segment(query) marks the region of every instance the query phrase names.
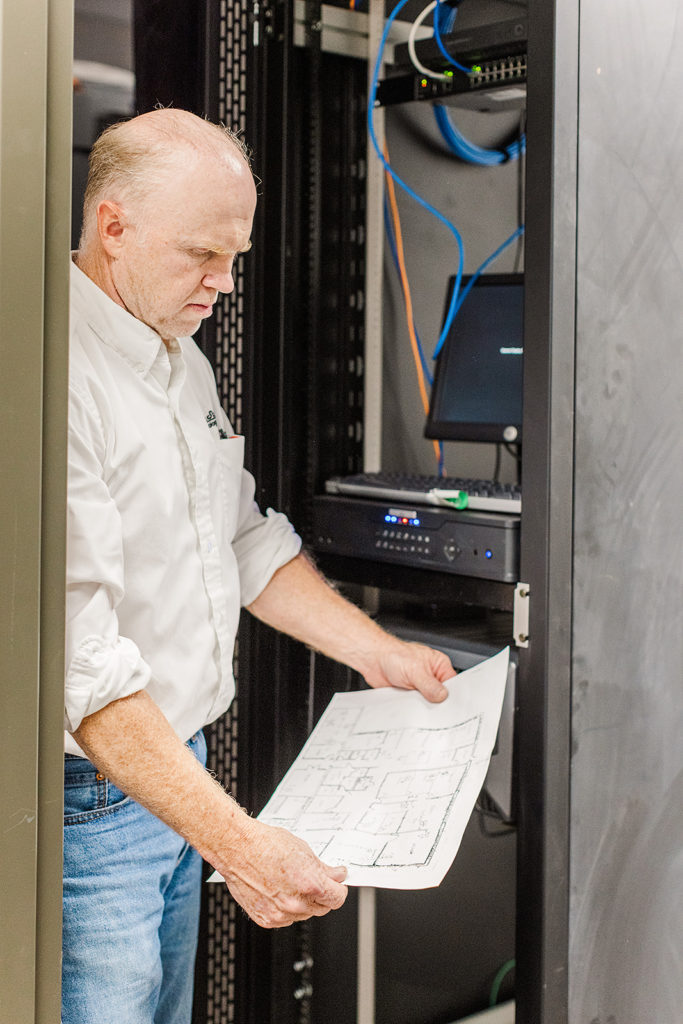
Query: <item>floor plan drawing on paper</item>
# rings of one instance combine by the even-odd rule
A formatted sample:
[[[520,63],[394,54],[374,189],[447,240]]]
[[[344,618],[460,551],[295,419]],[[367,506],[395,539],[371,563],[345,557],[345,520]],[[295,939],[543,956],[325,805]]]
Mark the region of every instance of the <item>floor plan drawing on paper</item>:
[[[476,751],[476,742],[481,726],[481,715],[452,727],[376,729],[375,711],[357,709],[353,712],[330,710],[321,734],[303,750],[294,769],[286,776],[262,818],[305,837],[322,860],[367,865],[402,866],[429,862]],[[360,808],[356,796],[360,793],[373,795],[370,803]]]
[[[438,884],[453,860],[487,770],[496,735],[507,674],[508,648],[494,657],[462,673],[447,683],[450,695],[441,705],[430,704],[416,692],[391,689],[361,691],[335,695],[298,757],[259,816],[259,820],[286,828],[306,841],[327,864],[347,864],[349,884],[416,888]]]

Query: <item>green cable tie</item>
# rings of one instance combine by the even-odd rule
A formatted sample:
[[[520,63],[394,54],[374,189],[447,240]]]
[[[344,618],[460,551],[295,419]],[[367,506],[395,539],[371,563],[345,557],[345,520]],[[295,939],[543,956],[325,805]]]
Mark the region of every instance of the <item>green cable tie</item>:
[[[446,500],[456,508],[460,510],[467,508],[469,499],[468,492],[464,491],[458,491],[456,496],[452,497],[445,497]]]

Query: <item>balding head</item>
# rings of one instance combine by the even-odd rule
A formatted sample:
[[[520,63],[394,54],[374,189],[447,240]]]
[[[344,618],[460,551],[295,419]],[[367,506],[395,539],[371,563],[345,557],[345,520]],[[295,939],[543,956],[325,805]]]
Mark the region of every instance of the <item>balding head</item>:
[[[94,242],[97,229],[96,209],[102,200],[107,199],[136,210],[138,220],[144,219],[147,205],[175,183],[181,175],[205,162],[242,175],[249,166],[249,155],[245,144],[231,130],[205,120],[187,111],[172,109],[157,109],[107,128],[95,142],[90,155],[88,181],[85,194],[80,249],[84,250]]]
[[[233,269],[235,258],[249,249],[257,192],[244,150],[233,134],[184,111],[165,109],[146,114],[106,130],[93,149],[80,247],[76,264],[115,302],[155,331],[166,341],[191,334],[211,312],[219,294],[231,292],[234,286]]]

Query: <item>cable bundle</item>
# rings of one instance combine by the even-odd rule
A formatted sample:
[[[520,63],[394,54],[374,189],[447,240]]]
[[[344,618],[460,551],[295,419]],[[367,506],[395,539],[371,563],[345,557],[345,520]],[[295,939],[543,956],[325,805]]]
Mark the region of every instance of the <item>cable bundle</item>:
[[[438,356],[457,314],[476,279],[509,245],[523,233],[524,228],[521,224],[477,269],[462,292],[461,287],[464,264],[464,243],[456,225],[409,186],[390,165],[387,154],[381,150],[374,129],[374,110],[383,55],[391,26],[409,0],[400,0],[387,18],[379,46],[369,92],[367,115],[368,131],[373,148],[385,171],[393,218],[393,229],[389,220],[389,212],[385,200],[385,220],[392,253],[402,285],[408,326],[423,404],[427,405],[425,378],[431,383],[431,378],[414,321],[411,297],[404,263],[399,220],[393,185],[397,184],[420,205],[440,221],[454,237],[458,248],[458,261],[454,284],[443,325],[433,355],[434,359]],[[454,126],[446,109],[439,104],[434,106],[437,123],[450,150],[461,159],[484,166],[492,166],[518,157],[524,152],[525,138],[523,134],[506,148],[489,150],[469,142]],[[413,23],[408,42],[412,62],[420,72],[434,78],[449,78],[449,73],[436,72],[426,68],[417,61],[415,46],[417,30],[430,13],[434,12],[434,33],[437,44],[448,61],[460,70],[468,73],[471,69],[463,67],[450,57],[441,40],[441,31],[450,31],[457,13],[457,3],[448,12],[440,0],[432,0]],[[440,473],[443,473],[443,446],[435,446]]]

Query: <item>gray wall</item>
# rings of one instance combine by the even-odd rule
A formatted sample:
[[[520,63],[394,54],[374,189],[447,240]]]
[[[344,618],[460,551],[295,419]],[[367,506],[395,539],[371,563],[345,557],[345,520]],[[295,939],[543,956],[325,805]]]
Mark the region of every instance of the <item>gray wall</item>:
[[[576,428],[570,1002],[571,1024],[679,1024],[683,1018],[683,575],[683,205],[681,195],[683,152],[683,31],[678,0],[664,0],[644,6],[631,0],[589,0],[581,5],[577,322],[577,415]]]

